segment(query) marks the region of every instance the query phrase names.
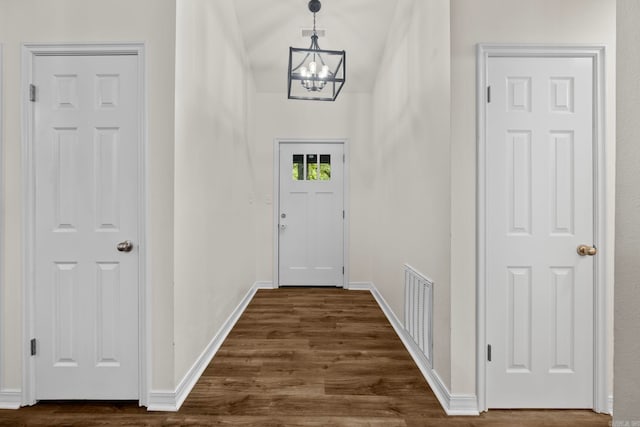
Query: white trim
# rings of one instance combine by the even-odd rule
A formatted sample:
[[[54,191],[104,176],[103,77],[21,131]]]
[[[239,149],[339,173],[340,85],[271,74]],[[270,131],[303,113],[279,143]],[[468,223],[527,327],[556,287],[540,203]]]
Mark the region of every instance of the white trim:
[[[277,289],[277,286],[274,286],[273,282],[271,281],[257,281],[256,283],[255,281],[254,287],[257,289]]]
[[[280,164],[280,140],[275,139],[273,149],[273,162],[274,166],[273,177],[273,196],[272,200],[273,210],[273,271],[273,284],[274,288],[279,288],[279,230],[278,219],[280,214],[279,211],[279,186]]]
[[[23,202],[23,375],[22,405],[31,405],[36,403],[35,370],[35,360],[30,355],[29,339],[34,336],[34,270],[35,190],[33,148],[34,109],[32,103],[28,100],[29,86],[33,79],[34,57],[39,56],[133,55],[138,57],[138,66],[139,144],[139,258],[139,317],[138,321],[139,333],[139,405],[147,405],[147,395],[151,382],[151,339],[151,308],[150,285],[147,275],[149,261],[146,250],[148,242],[147,235],[148,212],[147,181],[147,128],[146,113],[147,107],[146,96],[145,43],[129,43],[45,44],[22,44],[22,103],[23,107],[22,124],[22,156],[24,197]]]
[[[432,284],[436,283],[428,276],[424,274],[418,270],[407,263],[404,263],[403,266],[404,267],[409,270],[413,273],[424,278],[424,279]]]
[[[280,145],[283,144],[342,144],[345,158],[343,168],[343,208],[345,212],[345,217],[343,231],[343,261],[344,271],[342,287],[348,290],[349,284],[349,230],[350,226],[349,203],[349,165],[350,161],[349,154],[349,142],[348,138],[328,139],[282,138],[276,138],[274,141],[274,171],[273,204],[273,226],[274,246],[273,257],[273,280],[274,288],[279,287],[279,218],[280,211],[279,209],[280,195],[279,183],[280,163]]]
[[[595,311],[594,325],[596,329],[594,343],[594,411],[603,413],[608,412],[609,385],[610,381],[608,368],[609,362],[608,350],[609,332],[609,321],[607,271],[613,271],[613,266],[609,264],[608,255],[614,248],[609,249],[607,245],[608,194],[607,189],[608,183],[606,162],[609,156],[606,140],[606,118],[605,114],[606,94],[606,49],[603,45],[594,55],[594,89],[597,98],[595,116],[595,132],[597,140],[595,145],[596,157],[594,164],[594,178],[597,188],[594,199],[595,223],[595,243],[602,251],[602,256],[595,258],[595,281],[594,285],[596,294],[594,303]],[[615,152],[610,154],[615,157]]]
[[[475,416],[479,415],[476,395],[458,394],[452,394],[448,389],[435,370],[431,368],[428,361],[422,351],[408,333],[384,298],[373,283],[369,282],[350,283],[349,290],[369,290],[406,348],[429,385],[447,415],[466,416]]]
[[[250,289],[226,320],[207,346],[187,372],[174,391],[161,390],[155,391],[151,391],[147,408],[148,411],[178,411],[201,376],[204,371],[211,362],[217,352],[230,332],[253,298],[258,289],[273,289],[271,282],[256,282]]]
[[[98,43],[24,43],[22,47],[38,56],[65,56],[122,55],[140,55],[140,51],[144,49],[144,42],[138,42]]]
[[[474,394],[449,394],[449,407],[446,411],[448,415],[453,416],[479,416],[480,414],[479,409],[478,411],[477,396]]]
[[[23,285],[23,364],[22,405],[35,404],[35,375],[31,374],[35,371],[35,362],[30,355],[29,340],[33,335],[33,297],[34,271],[33,250],[35,243],[33,237],[35,227],[34,222],[35,203],[32,199],[35,185],[33,177],[32,142],[33,137],[32,130],[33,116],[31,107],[28,102],[28,87],[32,79],[32,56],[23,46],[22,59],[22,87],[21,96],[23,105],[22,124],[22,152],[23,192]]]
[[[21,406],[22,398],[22,394],[21,390],[15,390],[5,389],[0,391],[0,409],[19,409]]]
[[[477,120],[476,125],[477,147],[477,258],[476,331],[477,335],[476,364],[478,406],[481,411],[487,411],[486,394],[486,260],[486,225],[487,221],[486,184],[486,104],[485,100],[488,72],[488,58],[493,57],[581,57],[593,59],[594,65],[594,172],[596,184],[594,190],[594,233],[595,242],[603,256],[595,257],[594,290],[594,395],[593,410],[597,412],[606,412],[608,407],[607,402],[608,389],[607,348],[608,344],[607,291],[606,271],[610,268],[606,255],[609,251],[606,238],[607,180],[605,165],[607,156],[605,125],[605,47],[597,45],[526,45],[504,44],[478,44],[476,66],[476,106]]]
[[[613,416],[613,408],[614,400],[613,395],[609,395],[607,399],[607,413],[612,416]]]
[[[360,291],[364,291],[362,290],[371,291],[373,288],[373,284],[370,282],[349,282],[347,290]]]
[[[343,141],[343,153],[344,157],[343,170],[343,207],[344,211],[343,234],[343,265],[344,269],[343,278],[343,289],[349,289],[350,267],[349,257],[350,237],[350,157],[350,146],[349,141],[346,137]]]
[[[140,197],[139,204],[139,220],[138,229],[140,244],[138,248],[139,254],[139,368],[140,375],[139,388],[139,405],[146,406],[148,401],[152,383],[152,350],[153,346],[152,339],[152,288],[149,276],[151,269],[150,258],[148,250],[149,241],[148,236],[148,228],[150,223],[149,212],[149,199],[147,190],[149,181],[148,137],[147,102],[147,87],[148,81],[146,67],[146,49],[145,44],[140,43],[130,46],[137,48],[136,53],[138,57],[138,100],[140,107],[139,113],[140,149],[138,158],[139,164],[139,193]]]
[[[179,410],[179,405],[176,404],[178,400],[176,391],[166,390],[151,390],[148,395],[147,407],[147,411],[152,411],[175,412]]]
[[[4,99],[3,86],[4,82],[3,73],[3,46],[0,42],[0,212],[5,212],[4,205],[4,164],[3,159],[4,145],[3,141],[4,129],[4,120],[3,107]],[[0,216],[0,346],[6,345],[4,341],[4,313],[2,305],[5,300],[4,273],[4,247],[5,243],[4,236],[4,222],[5,215]],[[3,385],[3,361],[0,356],[0,389]],[[0,408],[3,407],[4,401],[2,393],[0,390]]]

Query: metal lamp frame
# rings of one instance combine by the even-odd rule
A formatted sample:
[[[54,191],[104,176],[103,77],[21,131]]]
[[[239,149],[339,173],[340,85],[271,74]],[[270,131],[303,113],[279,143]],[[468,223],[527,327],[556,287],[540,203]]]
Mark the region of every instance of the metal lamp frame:
[[[308,4],[309,11],[313,13],[313,32],[311,38],[311,44],[309,48],[298,48],[290,47],[289,53],[288,76],[288,99],[330,101],[334,101],[342,89],[346,78],[346,52],[333,50],[321,50],[318,44],[318,36],[316,30],[316,13],[320,11],[321,7],[321,0],[310,0]],[[327,57],[332,56],[341,56],[335,70],[331,70],[329,75],[322,77],[315,73],[310,76],[303,76],[299,73],[295,74],[305,63],[312,54],[315,61],[317,57],[322,65],[326,66],[323,56]],[[292,94],[292,89],[293,81],[299,81],[304,87],[304,82],[313,82],[313,89],[305,86],[308,94],[316,94],[305,96]],[[298,65],[294,67],[293,62],[294,53],[307,53]],[[331,86],[331,94],[324,97],[322,91]]]
[[[329,101],[334,101],[340,92],[346,80],[346,51],[342,51],[317,49],[313,48],[314,44],[309,48],[298,48],[290,47],[289,51],[288,82],[288,99]],[[314,54],[322,58],[322,55],[340,55],[341,57],[336,68],[332,73],[332,75],[325,78],[316,77],[303,77],[295,72],[305,62],[307,57]],[[312,92],[308,92],[318,94],[318,96],[301,96],[292,94],[292,85],[294,81],[309,81],[326,82],[325,89],[330,86],[332,90],[331,96],[322,96],[322,91]],[[305,57],[301,63],[297,66],[293,68],[293,59],[294,53],[306,53]],[[340,75],[343,77],[335,77]]]

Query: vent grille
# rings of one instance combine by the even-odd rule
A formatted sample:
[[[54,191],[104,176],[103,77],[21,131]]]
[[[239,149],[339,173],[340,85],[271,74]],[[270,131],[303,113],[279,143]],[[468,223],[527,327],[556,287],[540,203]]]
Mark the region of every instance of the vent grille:
[[[404,268],[405,272],[404,284],[405,288],[405,329],[409,334],[425,356],[429,365],[432,366],[432,359],[433,343],[432,334],[433,312],[433,282],[411,267],[405,264]]]

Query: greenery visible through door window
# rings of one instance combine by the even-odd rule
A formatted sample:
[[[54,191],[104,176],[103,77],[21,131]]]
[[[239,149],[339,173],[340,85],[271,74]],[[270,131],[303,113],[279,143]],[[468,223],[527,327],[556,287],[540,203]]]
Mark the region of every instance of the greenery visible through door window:
[[[307,180],[312,181],[318,180],[318,162],[317,164],[318,156],[315,154],[307,154],[306,158],[307,162]]]
[[[320,155],[320,180],[325,181],[329,181],[331,178],[331,156],[329,155]]]
[[[296,181],[302,180],[317,181],[327,181],[331,180],[331,156],[327,154],[318,155],[316,154],[307,154],[306,156],[301,154],[293,154],[292,171],[292,179]]]
[[[304,180],[304,156],[301,154],[294,154],[293,157],[293,169],[292,174],[293,180]]]

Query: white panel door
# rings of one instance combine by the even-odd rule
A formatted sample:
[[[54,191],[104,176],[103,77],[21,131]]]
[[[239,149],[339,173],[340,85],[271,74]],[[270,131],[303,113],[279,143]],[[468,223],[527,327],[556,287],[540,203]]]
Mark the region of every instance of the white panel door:
[[[279,212],[279,284],[285,286],[342,286],[344,281],[344,236],[344,202],[343,198],[344,169],[343,144],[325,143],[321,144],[311,143],[280,143]]]
[[[579,256],[577,247],[583,244],[591,246],[594,240],[593,123],[593,60],[585,58],[490,58],[487,66],[492,98],[487,107],[487,153],[486,157],[488,217],[487,226],[487,342],[491,347],[491,361],[487,361],[487,406],[492,408],[593,408],[594,264],[592,256]]]
[[[138,183],[141,178],[138,173],[139,142],[137,56],[36,56],[34,66],[34,81],[37,97],[34,107],[35,204],[35,273],[36,399],[138,399]],[[132,251],[119,251],[116,246],[123,241],[132,241]]]

